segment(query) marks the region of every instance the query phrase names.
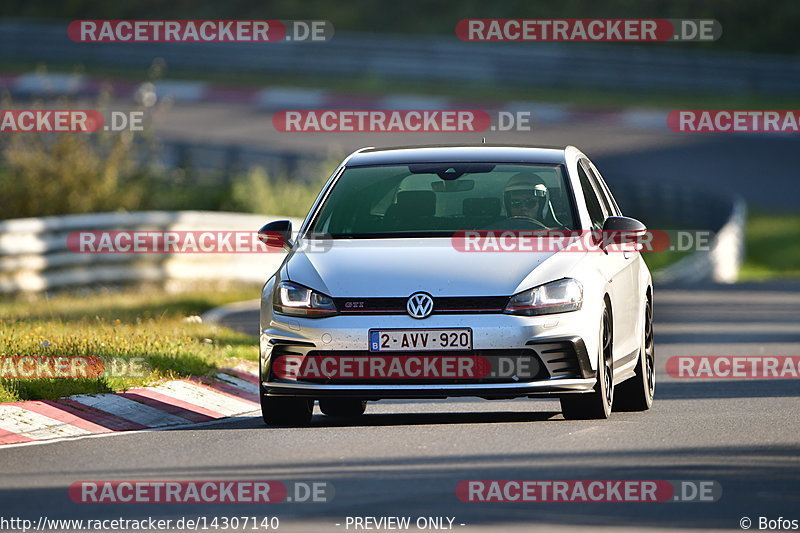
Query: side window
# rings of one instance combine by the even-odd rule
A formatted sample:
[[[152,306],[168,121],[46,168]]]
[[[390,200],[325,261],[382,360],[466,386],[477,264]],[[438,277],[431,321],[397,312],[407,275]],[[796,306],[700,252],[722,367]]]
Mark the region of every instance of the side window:
[[[614,215],[615,213],[614,209],[605,192],[598,180],[596,175],[588,162],[584,160],[581,162],[587,174],[595,192],[600,202],[606,217]]]
[[[588,175],[584,169],[582,163],[577,165],[579,178],[586,202],[587,209],[594,229],[601,229],[605,221],[606,215],[603,209]]]
[[[600,176],[598,171],[592,164],[587,162],[587,167],[590,178],[602,200],[604,205],[607,209],[609,215],[619,216],[621,213],[607,185]]]

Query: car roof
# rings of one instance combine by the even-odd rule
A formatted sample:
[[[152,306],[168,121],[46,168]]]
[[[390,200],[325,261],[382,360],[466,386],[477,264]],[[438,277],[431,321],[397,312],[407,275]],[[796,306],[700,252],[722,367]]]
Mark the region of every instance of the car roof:
[[[479,145],[425,146],[414,146],[383,148],[364,148],[351,155],[346,163],[347,167],[397,164],[451,162],[527,163],[554,164],[565,163],[565,150],[570,147],[539,147],[504,145],[495,145],[477,144]]]

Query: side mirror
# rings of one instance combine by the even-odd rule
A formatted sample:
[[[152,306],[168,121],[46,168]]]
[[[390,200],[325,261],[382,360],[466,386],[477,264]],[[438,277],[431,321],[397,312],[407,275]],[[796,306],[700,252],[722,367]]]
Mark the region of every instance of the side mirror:
[[[278,248],[290,250],[292,246],[291,236],[292,232],[292,225],[291,221],[285,220],[281,220],[268,223],[258,230],[258,239],[269,248]]]
[[[603,226],[602,233],[601,248],[605,250],[608,245],[613,244],[623,245],[625,251],[631,251],[638,250],[640,242],[647,232],[646,226],[641,222],[632,218],[620,216],[611,216],[606,219]]]

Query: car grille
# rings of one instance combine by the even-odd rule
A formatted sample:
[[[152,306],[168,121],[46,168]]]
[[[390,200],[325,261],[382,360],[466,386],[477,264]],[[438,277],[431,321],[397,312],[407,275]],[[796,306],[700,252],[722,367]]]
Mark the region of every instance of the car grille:
[[[452,314],[499,313],[504,310],[511,296],[490,296],[488,297],[433,297],[434,305],[432,314]],[[354,315],[363,314],[406,314],[407,297],[384,297],[382,298],[333,298],[337,308],[341,314],[350,314]]]

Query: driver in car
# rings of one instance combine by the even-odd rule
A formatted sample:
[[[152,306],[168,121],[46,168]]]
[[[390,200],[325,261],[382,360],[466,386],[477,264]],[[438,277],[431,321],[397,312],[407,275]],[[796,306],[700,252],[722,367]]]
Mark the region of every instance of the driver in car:
[[[504,189],[504,201],[508,217],[512,219],[526,219],[531,220],[545,227],[552,227],[554,221],[551,216],[548,190],[543,180],[533,173],[518,173],[510,178]]]

